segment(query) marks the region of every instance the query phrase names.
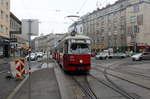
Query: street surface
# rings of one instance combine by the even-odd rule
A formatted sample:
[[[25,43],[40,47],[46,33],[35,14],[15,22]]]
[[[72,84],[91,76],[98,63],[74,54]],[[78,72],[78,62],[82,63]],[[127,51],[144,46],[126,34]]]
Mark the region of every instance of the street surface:
[[[80,83],[84,88],[86,84],[89,83],[90,86],[92,90],[96,96],[91,96],[96,98],[93,98],[91,99],[149,99],[150,95],[150,66],[150,61],[132,61],[131,58],[121,59],[117,59],[99,60],[95,60],[93,57],[92,60],[92,70],[91,70],[89,75],[87,77],[88,81],[89,82],[82,81],[85,79],[86,75],[75,75],[75,77]],[[59,69],[57,70],[56,70],[58,77],[58,81],[62,87],[63,91],[62,93],[61,93],[63,97],[64,95],[63,99],[86,99],[90,99],[83,90],[83,88],[74,81],[73,81],[72,77],[74,77],[74,75],[70,75],[66,74]],[[86,91],[89,88],[85,88]],[[68,88],[64,90],[63,88]]]
[[[103,61],[99,60],[93,60],[93,68],[97,68],[96,70],[92,70],[91,73],[101,80],[105,80],[105,82],[108,82],[109,79],[109,83],[110,83],[113,85],[117,85],[117,87],[119,87],[126,92],[131,96],[131,99],[149,99],[150,95],[150,72],[149,74],[150,68],[150,61],[138,61],[134,62],[129,58],[125,59],[117,60],[116,59],[104,60]],[[107,91],[107,93],[105,93],[106,89],[102,89],[102,85],[101,87],[100,85],[98,89],[97,86],[98,88],[97,84],[95,85],[95,81],[91,80],[92,85],[93,85],[96,86],[92,89],[95,89],[97,93],[98,97],[102,98],[103,99],[103,97],[107,99],[124,99],[124,98],[120,96],[120,97],[115,94],[111,95],[111,92]],[[100,70],[104,71],[104,69],[106,73],[102,72]],[[113,75],[108,75],[111,74]],[[100,90],[101,88],[101,92]],[[102,62],[99,62],[100,61]],[[106,68],[108,69],[105,69]],[[107,74],[108,73],[110,74]],[[114,75],[116,76],[113,76]],[[106,78],[107,77],[109,78]]]
[[[150,61],[132,61],[131,58],[119,59],[97,60],[96,59],[92,57],[92,69],[89,74],[90,75],[82,74],[67,74],[63,72],[59,66],[55,61],[51,59],[47,60],[46,56],[42,57],[44,58],[40,58],[36,61],[32,61],[31,63],[31,67],[32,75],[30,79],[31,86],[30,91],[28,86],[29,84],[29,79],[23,84],[19,90],[12,99],[28,99],[29,97],[29,93],[31,94],[30,98],[33,99],[87,99],[91,99],[89,98],[96,99],[149,99],[150,95]],[[0,76],[0,85],[1,83],[0,89],[4,89],[6,90],[1,90],[0,95],[0,99],[6,99],[21,82],[22,81],[17,81],[14,79],[8,79],[4,78],[9,74],[7,73],[1,73]],[[3,63],[3,68],[1,64],[1,71],[9,71],[9,64],[5,64],[5,68],[4,65]]]

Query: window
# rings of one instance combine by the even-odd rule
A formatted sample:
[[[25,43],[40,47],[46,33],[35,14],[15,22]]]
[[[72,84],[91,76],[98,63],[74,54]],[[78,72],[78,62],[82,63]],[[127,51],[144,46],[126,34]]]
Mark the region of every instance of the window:
[[[139,5],[134,5],[133,8],[133,12],[135,13],[139,12]]]
[[[98,27],[99,26],[99,22],[96,22],[96,26]]]
[[[3,48],[4,47],[0,46],[0,56],[3,56]]]
[[[137,18],[137,24],[139,25],[143,25],[143,15],[138,15]]]
[[[71,45],[71,53],[76,54],[86,54],[90,52],[88,45],[89,44],[78,43],[74,43],[72,44]]]
[[[3,19],[4,17],[4,12],[2,11],[0,11],[0,18]]]
[[[96,30],[96,34],[98,35],[99,34],[99,30]]]
[[[82,32],[82,27],[80,27],[80,32]]]
[[[0,25],[0,32],[3,33],[4,32],[3,27],[3,25]]]
[[[3,4],[4,0],[0,0],[0,4],[4,5]]]
[[[6,29],[4,25],[3,28],[3,33],[6,33]]]
[[[137,17],[135,16],[131,16],[130,19],[131,24],[132,23],[136,23]]]
[[[101,32],[103,33],[104,32],[104,28],[101,28]]]
[[[68,53],[68,42],[66,41],[64,45],[64,52],[65,54]]]
[[[138,25],[134,25],[134,33],[139,33],[139,26]]]
[[[143,53],[143,55],[149,55],[149,53]]]
[[[6,13],[6,20],[8,23],[8,15]]]
[[[10,3],[6,2],[6,8],[9,9],[9,4]]]
[[[6,33],[8,33],[8,28],[6,26]]]

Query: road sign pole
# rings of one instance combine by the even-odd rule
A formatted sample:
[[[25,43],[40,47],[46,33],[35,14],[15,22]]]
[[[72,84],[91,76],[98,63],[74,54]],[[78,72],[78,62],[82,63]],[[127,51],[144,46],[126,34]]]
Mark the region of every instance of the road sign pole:
[[[29,88],[28,99],[31,99],[31,78],[30,76],[31,72],[30,74],[31,70],[30,72],[31,66],[31,59],[30,61],[31,57],[31,51],[27,51],[29,52],[29,63],[28,64],[29,68],[28,66],[29,79]],[[29,47],[31,50],[31,37],[32,33],[31,32],[31,28],[32,20],[30,19],[28,20],[29,28],[28,39],[29,43]]]

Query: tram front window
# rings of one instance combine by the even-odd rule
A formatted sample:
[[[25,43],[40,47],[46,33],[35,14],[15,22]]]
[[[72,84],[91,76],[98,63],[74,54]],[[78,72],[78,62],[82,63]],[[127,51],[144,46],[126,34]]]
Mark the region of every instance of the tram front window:
[[[74,54],[88,54],[90,51],[88,45],[89,44],[84,44],[80,43],[82,44],[78,43],[75,43],[71,44],[71,53]]]

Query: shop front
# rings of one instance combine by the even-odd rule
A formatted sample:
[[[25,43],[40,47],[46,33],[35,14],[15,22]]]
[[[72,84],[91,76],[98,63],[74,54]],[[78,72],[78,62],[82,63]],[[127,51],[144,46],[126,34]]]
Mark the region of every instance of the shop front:
[[[0,37],[0,57],[3,57],[1,58],[5,57],[9,57],[10,55],[10,43],[9,38]]]

